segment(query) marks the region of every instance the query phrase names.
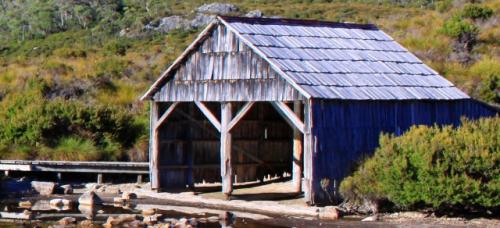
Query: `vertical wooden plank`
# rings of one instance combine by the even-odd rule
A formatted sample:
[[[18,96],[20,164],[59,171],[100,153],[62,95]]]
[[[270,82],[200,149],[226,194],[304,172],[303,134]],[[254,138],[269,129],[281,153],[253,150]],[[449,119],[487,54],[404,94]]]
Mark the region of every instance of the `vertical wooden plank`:
[[[228,127],[232,117],[232,110],[231,112],[232,104],[229,102],[221,102],[221,126],[220,147],[221,167],[222,187],[222,191],[226,196],[228,200],[232,192],[232,176],[231,151],[232,138]]]
[[[159,138],[158,129],[152,127],[151,133],[150,131],[151,137],[151,141],[150,139],[151,144],[150,157],[150,174],[151,188],[154,190],[159,190],[159,174],[158,170],[159,154]],[[156,126],[156,124],[158,120],[158,107],[159,103],[152,100],[151,105],[151,126]]]
[[[314,200],[313,181],[313,156],[314,150],[313,146],[312,125],[312,100],[306,100],[304,110],[304,146],[303,150],[304,156],[303,162],[304,172],[304,191],[305,199],[308,204],[314,204]]]
[[[293,188],[295,192],[301,192],[302,188],[302,139],[301,141],[302,136],[302,132],[295,128],[293,128],[293,136],[294,134],[293,143],[293,159],[292,164],[293,162],[292,168]],[[301,101],[294,101],[294,112],[296,116],[300,119],[302,114],[301,103]]]

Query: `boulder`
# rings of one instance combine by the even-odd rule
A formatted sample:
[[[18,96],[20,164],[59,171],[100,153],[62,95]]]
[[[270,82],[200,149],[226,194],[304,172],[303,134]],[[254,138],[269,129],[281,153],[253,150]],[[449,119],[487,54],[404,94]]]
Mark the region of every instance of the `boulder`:
[[[67,185],[61,185],[60,187],[63,191],[64,194],[73,194],[73,189],[71,185],[69,184],[65,184]]]
[[[337,208],[339,207],[331,206],[327,206],[320,210],[319,214],[319,218],[322,220],[336,220],[340,218],[341,211]]]
[[[158,211],[154,208],[150,208],[142,210],[141,214],[145,216],[150,216],[156,214],[156,211]]]
[[[126,201],[132,200],[133,199],[137,199],[137,195],[135,193],[129,192],[123,192],[122,195],[122,199]]]
[[[73,217],[65,217],[61,219],[58,222],[59,225],[68,225],[76,223],[76,219]]]
[[[71,202],[71,201],[66,199],[62,199],[58,198],[59,199],[52,199],[49,201],[49,205],[52,207],[59,207],[66,206],[70,206]]]
[[[375,214],[374,215],[367,217],[361,220],[363,222],[369,222],[378,221],[378,216],[379,215]]]
[[[25,208],[30,208],[32,207],[32,203],[29,201],[20,201],[18,205],[20,206],[18,207]]]
[[[32,181],[31,184],[32,188],[38,193],[41,195],[47,196],[53,194],[56,184],[53,182],[48,182]]]
[[[228,211],[226,211],[219,214],[219,219],[222,220],[226,221],[230,221],[234,219],[234,214]]]
[[[79,227],[84,228],[93,228],[94,226],[94,224],[92,220],[84,220],[79,223]]]
[[[226,3],[211,3],[209,4],[203,4],[202,6],[198,7],[197,12],[209,14],[214,14],[225,15],[236,12],[239,10],[237,6],[232,4]]]
[[[143,223],[147,224],[148,225],[153,225],[157,223],[158,221],[158,217],[154,215],[150,215],[152,216],[144,216],[143,219]]]
[[[216,17],[215,15],[211,15],[199,13],[192,19],[194,20],[191,20],[190,25],[193,28],[197,28],[202,27],[208,24],[217,18]]]
[[[259,18],[264,16],[263,15],[262,11],[258,10],[252,10],[245,14],[245,17]]]
[[[171,30],[178,29],[191,29],[190,21],[180,16],[176,15],[172,16],[162,18],[157,22],[156,23],[152,22],[145,26],[146,29],[154,30],[159,32],[166,33],[170,32]]]
[[[101,204],[102,202],[102,201],[97,195],[94,191],[89,191],[84,193],[79,197],[78,201],[79,205],[92,206],[92,205]]]

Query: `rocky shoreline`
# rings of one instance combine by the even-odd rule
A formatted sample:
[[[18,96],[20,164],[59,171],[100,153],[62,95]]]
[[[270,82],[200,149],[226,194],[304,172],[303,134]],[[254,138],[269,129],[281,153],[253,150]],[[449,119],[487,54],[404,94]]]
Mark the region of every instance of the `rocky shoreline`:
[[[284,225],[305,224],[313,227],[320,224],[333,224],[346,223],[350,224],[395,225],[425,225],[438,226],[443,225],[489,227],[500,227],[500,220],[496,218],[471,218],[437,216],[433,213],[421,212],[380,213],[373,215],[350,213],[339,207],[310,207],[303,205],[283,205],[273,201],[253,201],[209,199],[199,196],[193,192],[173,193],[157,193],[150,190],[148,184],[110,184],[100,185],[92,183],[83,185],[59,185],[51,182],[32,182],[32,197],[22,197],[17,206],[25,210],[21,212],[26,218],[30,219],[31,210],[52,210],[63,211],[73,207],[77,208],[84,218],[66,217],[60,218],[53,226],[58,227],[64,227],[78,224],[83,227],[94,224],[110,227],[119,225],[136,227],[152,225],[159,227],[194,227],[199,223],[224,223],[230,224],[235,218],[261,221],[267,224],[275,224]],[[125,213],[118,215],[110,215],[103,219],[103,212],[99,207],[108,206],[123,209],[135,209],[135,214]],[[172,211],[195,215],[199,217],[186,217],[182,219],[174,219],[167,216]],[[101,221],[96,223],[95,217],[99,217]]]

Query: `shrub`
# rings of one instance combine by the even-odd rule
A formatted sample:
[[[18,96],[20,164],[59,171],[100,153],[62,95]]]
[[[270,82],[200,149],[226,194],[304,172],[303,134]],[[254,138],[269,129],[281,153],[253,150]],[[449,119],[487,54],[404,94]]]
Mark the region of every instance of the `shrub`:
[[[470,18],[474,20],[480,19],[484,20],[489,18],[493,15],[493,11],[491,8],[484,6],[483,6],[476,4],[467,4],[462,11],[462,13],[463,17]]]
[[[381,136],[380,145],[373,157],[365,161],[353,175],[347,178],[341,183],[340,190],[341,194],[348,200],[359,202],[366,200],[376,200],[387,199],[402,208],[413,209],[431,206],[438,209],[462,208],[471,210],[500,207],[500,195],[498,191],[500,187],[500,135],[498,131],[500,127],[500,117],[481,119],[477,121],[463,120],[460,127],[454,128],[450,126],[442,127],[417,126],[412,128],[402,136],[398,137],[387,135]]]
[[[453,38],[461,40],[462,39],[466,37],[473,37],[477,36],[478,32],[478,28],[473,24],[466,20],[465,20],[458,16],[454,16],[446,21],[445,22],[441,31],[446,35]]]

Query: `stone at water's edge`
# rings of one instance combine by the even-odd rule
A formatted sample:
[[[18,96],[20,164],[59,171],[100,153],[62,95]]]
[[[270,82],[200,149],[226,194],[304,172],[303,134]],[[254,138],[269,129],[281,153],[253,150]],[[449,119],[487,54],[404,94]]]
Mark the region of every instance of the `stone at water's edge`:
[[[137,195],[135,193],[129,192],[123,192],[122,195],[122,199],[126,201],[133,199],[137,199]]]
[[[320,210],[319,215],[319,219],[324,220],[336,220],[340,218],[341,214],[341,212],[338,207],[332,206],[327,206]]]
[[[75,223],[76,223],[76,219],[73,217],[65,217],[61,219],[58,222],[59,225],[69,225]]]
[[[41,195],[47,196],[53,194],[56,184],[53,182],[48,182],[32,181],[31,184],[32,188],[38,193]]]
[[[360,221],[364,222],[367,222],[378,221],[378,215],[376,214],[365,218]]]
[[[61,189],[63,189],[63,193],[66,194],[73,194],[73,189],[71,185],[69,184],[64,185],[60,186]]]
[[[94,191],[84,192],[79,198],[78,201],[80,205],[93,206],[91,205],[101,204],[102,202],[102,200],[96,195]]]

